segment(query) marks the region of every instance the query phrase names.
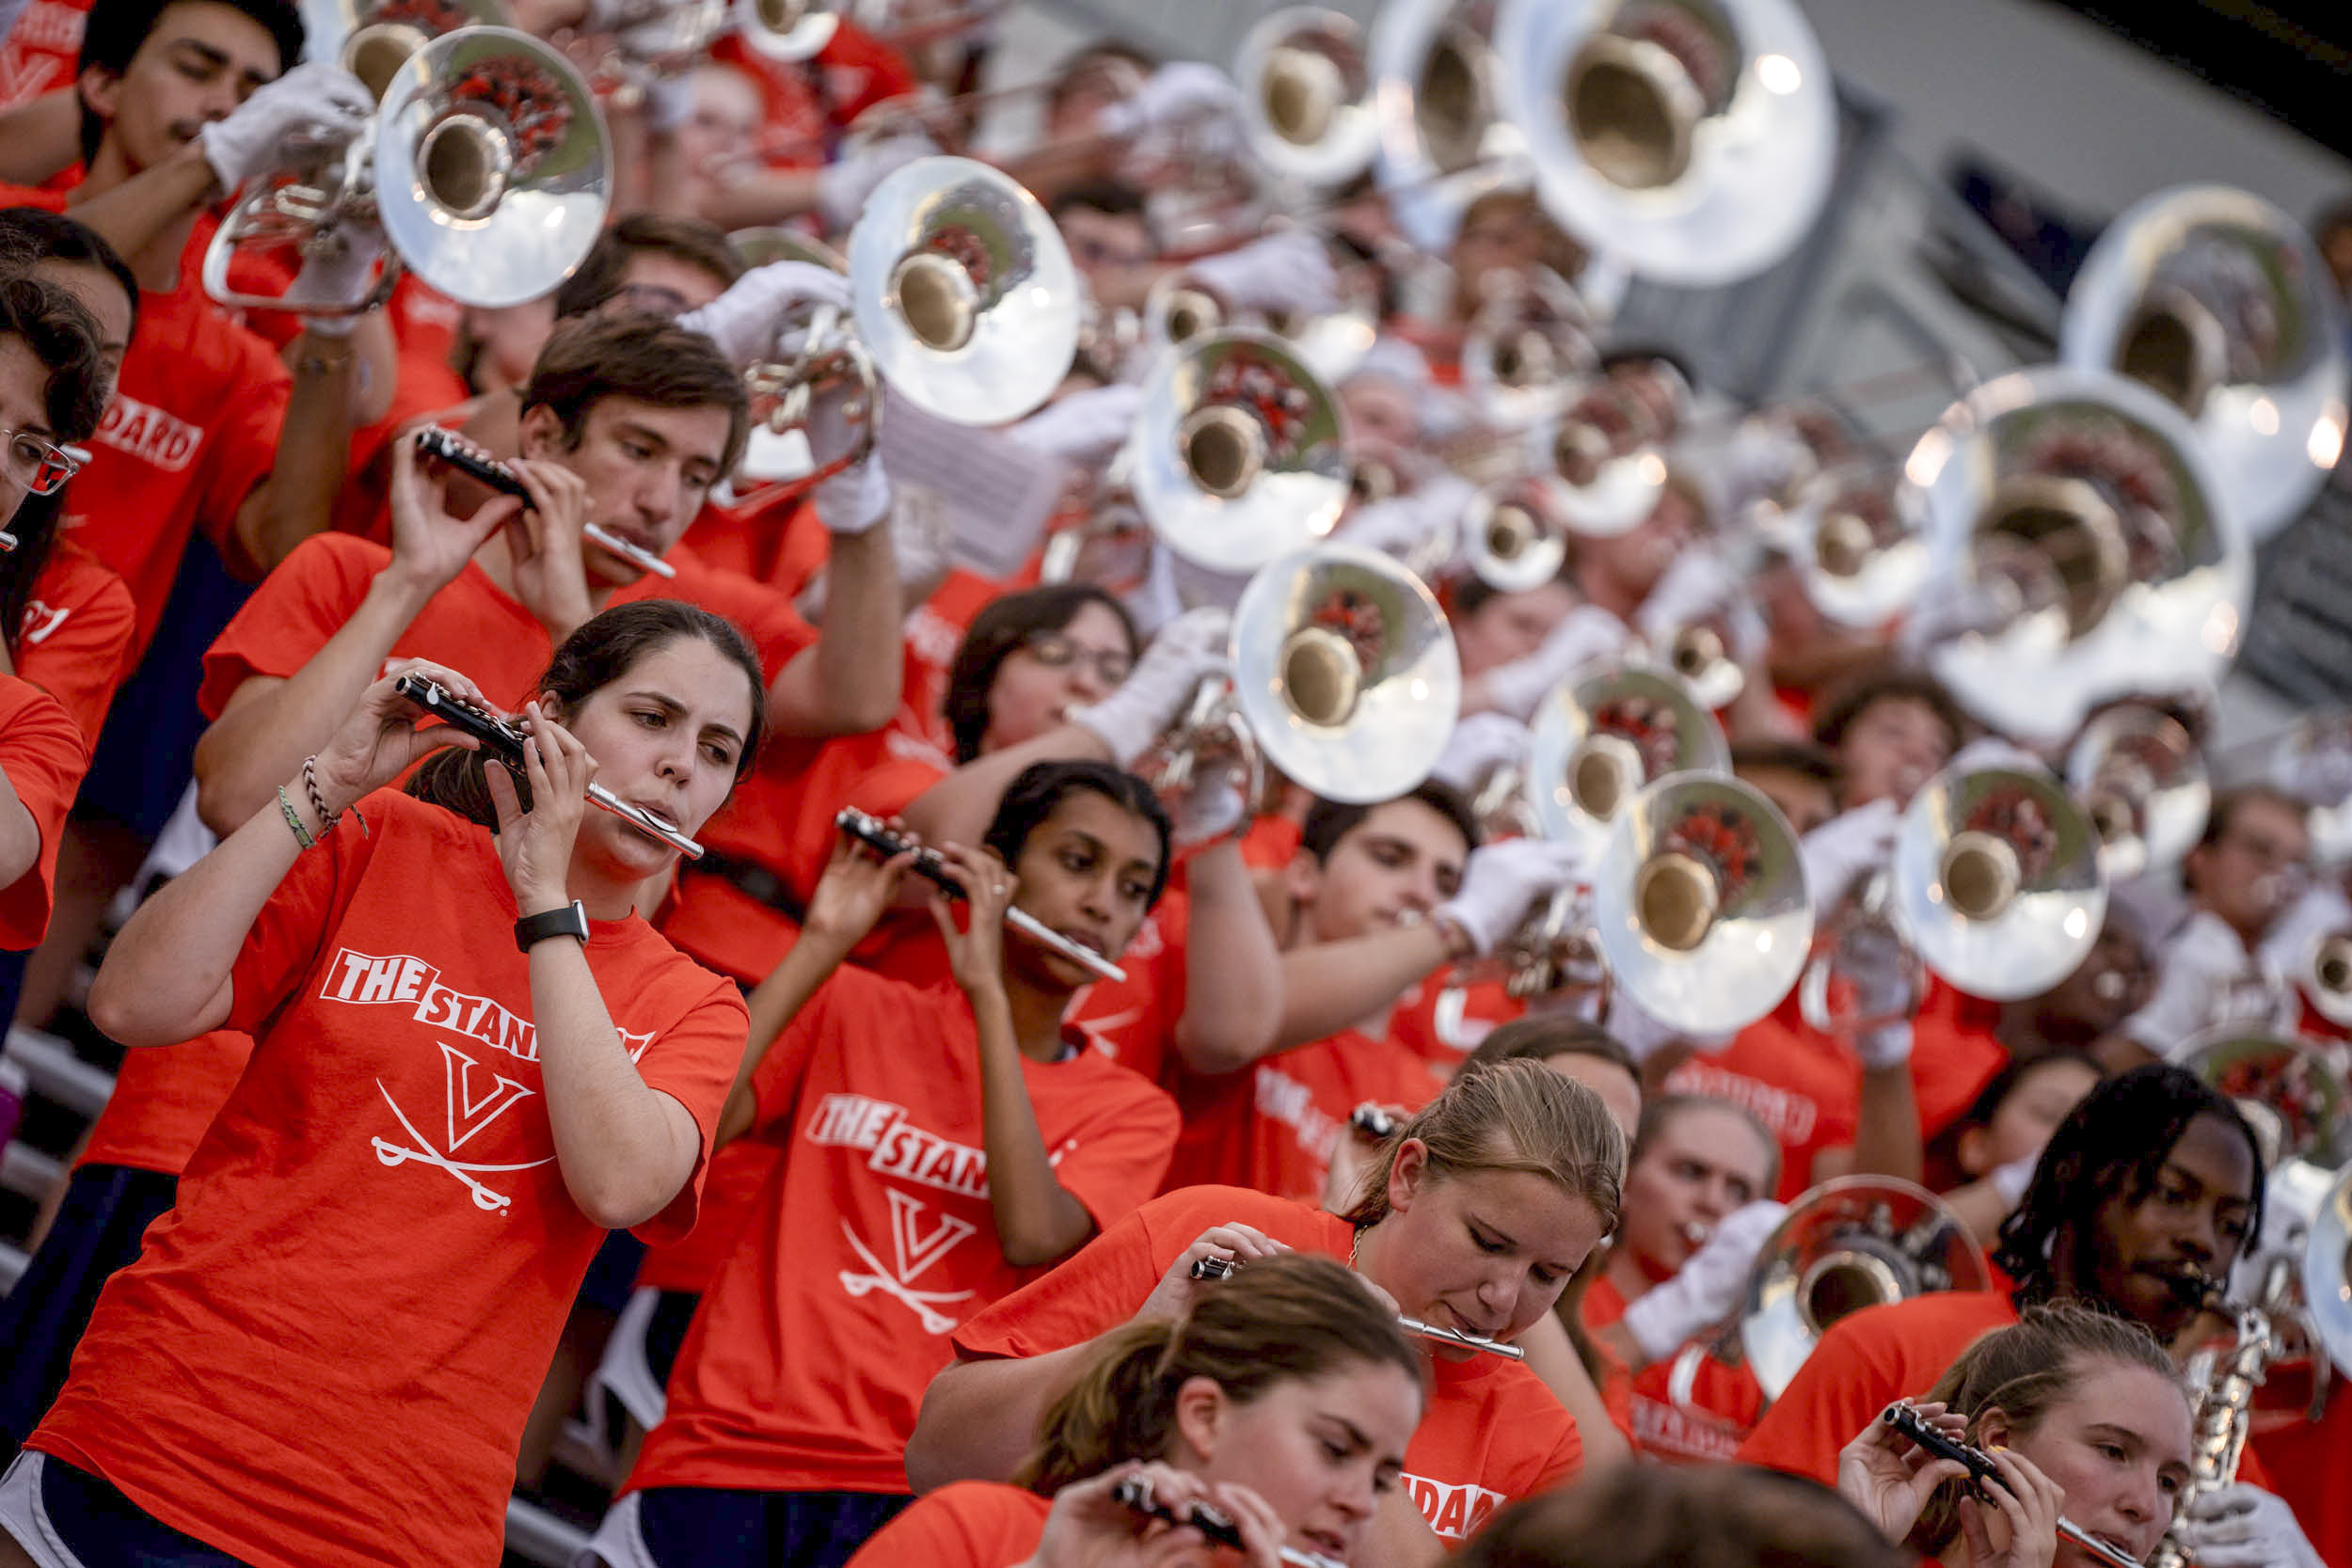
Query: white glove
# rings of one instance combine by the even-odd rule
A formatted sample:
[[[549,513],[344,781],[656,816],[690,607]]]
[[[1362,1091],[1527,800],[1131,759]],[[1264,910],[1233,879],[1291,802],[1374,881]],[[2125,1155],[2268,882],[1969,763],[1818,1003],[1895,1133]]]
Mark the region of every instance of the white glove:
[[[1636,626],[1645,641],[1661,649],[1679,629],[1705,622],[1719,622],[1732,660],[1745,667],[1762,656],[1767,639],[1766,627],[1742,584],[1718,554],[1705,546],[1684,547],[1634,612]]]
[[[1612,989],[1604,1028],[1624,1046],[1637,1063],[1645,1063],[1662,1048],[1682,1043],[1700,1053],[1718,1051],[1731,1044],[1737,1031],[1699,1032],[1681,1029],[1661,1021],[1639,1005],[1622,987]]]
[[[1127,141],[1150,132],[1168,132],[1184,119],[1197,116],[1240,117],[1244,102],[1236,85],[1216,68],[1197,62],[1176,62],[1160,67],[1132,96],[1105,107],[1097,118],[1097,128],[1103,135]]]
[[[224,191],[233,193],[249,179],[279,166],[290,138],[310,135],[323,139],[354,135],[375,110],[375,99],[358,78],[337,65],[316,61],[301,64],[262,87],[225,119],[203,125],[198,133],[203,155]]]
[[[1459,892],[1433,911],[1433,919],[1452,923],[1467,934],[1476,954],[1486,954],[1526,918],[1533,904],[1578,878],[1582,864],[1581,851],[1574,845],[1543,840],[1514,839],[1483,846],[1470,855]]]
[[[1458,550],[1458,522],[1475,492],[1473,487],[1454,475],[1434,475],[1411,492],[1357,507],[1341,525],[1335,536],[1341,541],[1380,550],[1401,561],[1419,557],[1435,541],[1444,538],[1444,554],[1451,559]]]
[[[1117,764],[1125,768],[1177,720],[1201,680],[1224,667],[1232,626],[1229,610],[1205,607],[1178,616],[1156,635],[1123,685],[1101,702],[1071,709],[1066,717],[1094,732],[1107,745]]]
[[[2352,928],[2352,904],[2339,884],[2323,880],[2309,887],[2265,937],[2257,956],[2260,962],[2282,975],[2299,974],[2310,958],[2314,945],[2325,934]]]
[[[343,224],[321,232],[306,252],[302,266],[284,293],[288,307],[354,303],[365,297],[375,282],[376,264],[383,255],[384,243],[380,232],[366,225]],[[363,317],[360,313],[305,316],[306,329],[324,337],[349,337]]]
[[[1800,844],[1800,857],[1804,871],[1807,892],[1816,910],[1825,911],[1844,896],[1856,879],[1890,863],[1899,831],[1901,813],[1891,800],[1879,800],[1842,814],[1805,834]]]
[[[1997,1167],[1989,1174],[1987,1180],[2007,1207],[2012,1209],[2020,1202],[2039,1164],[2041,1150],[2037,1149],[2034,1153],[2024,1156]]]
[[[923,134],[907,132],[878,140],[819,169],[817,179],[818,204],[829,233],[840,234],[851,228],[868,197],[885,178],[906,165],[939,152],[937,147]]]
[[[1481,679],[1486,700],[1495,709],[1527,721],[1554,688],[1584,665],[1619,651],[1627,641],[1627,628],[1615,616],[1595,605],[1581,606],[1554,626],[1535,651],[1513,662],[1486,672]]]
[[[1320,315],[1338,308],[1338,278],[1323,243],[1302,230],[1285,230],[1229,251],[1201,258],[1187,266],[1190,277],[1235,310]]]
[[[1499,712],[1470,714],[1456,724],[1431,775],[1459,791],[1471,791],[1498,766],[1523,767],[1529,751],[1530,731],[1522,721]]]
[[[891,486],[877,446],[869,446],[861,458],[818,483],[810,493],[819,523],[832,534],[847,535],[864,533],[887,518],[891,510]],[[853,428],[845,417],[845,408],[862,390],[846,385],[825,388],[811,401],[806,433],[812,455],[820,466],[834,461],[864,437],[863,428]],[[890,396],[886,388],[878,388],[878,395],[886,403]],[[878,411],[886,419],[887,408]]]
[[[1097,467],[1114,454],[1128,437],[1143,398],[1140,387],[1117,384],[1076,392],[1062,398],[1012,427],[1007,435],[1031,450],[1081,467]]]
[[[1729,1318],[1741,1306],[1757,1254],[1788,1212],[1786,1206],[1769,1199],[1749,1204],[1728,1215],[1709,1239],[1672,1278],[1648,1291],[1627,1307],[1622,1322],[1628,1333],[1653,1362],[1664,1360],[1700,1332]]]
[[[2189,1557],[2201,1568],[2323,1568],[2322,1561],[2282,1498],[2246,1482],[2232,1482],[2208,1493],[2191,1495],[2183,1534]]]
[[[832,305],[846,318],[851,309],[851,289],[846,277],[812,262],[781,260],[749,270],[714,301],[679,317],[677,325],[710,337],[729,362],[741,370],[787,350],[782,339],[788,317],[795,310]]]

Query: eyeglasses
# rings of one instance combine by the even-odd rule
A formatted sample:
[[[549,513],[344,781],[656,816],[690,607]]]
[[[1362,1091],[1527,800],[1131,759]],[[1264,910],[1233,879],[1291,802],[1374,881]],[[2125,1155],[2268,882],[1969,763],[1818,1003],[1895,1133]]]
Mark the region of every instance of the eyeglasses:
[[[1033,635],[1024,640],[1023,647],[1041,663],[1051,669],[1064,670],[1082,660],[1089,665],[1105,685],[1115,687],[1123,684],[1133,667],[1132,656],[1120,651],[1086,649],[1063,633],[1047,632]]]
[[[0,461],[9,480],[39,497],[56,493],[87,463],[90,454],[83,449],[59,445],[24,431],[0,431],[7,438],[4,456]]]

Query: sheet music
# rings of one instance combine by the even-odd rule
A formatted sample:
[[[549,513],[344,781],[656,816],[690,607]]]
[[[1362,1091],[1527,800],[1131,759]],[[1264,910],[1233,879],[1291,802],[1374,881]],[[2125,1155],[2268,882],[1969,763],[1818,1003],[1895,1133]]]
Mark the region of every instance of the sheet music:
[[[934,508],[946,528],[950,553],[955,562],[987,577],[1009,577],[1026,562],[1057,502],[1071,469],[1063,461],[1035,451],[997,432],[952,423],[929,414],[898,397],[890,400],[880,440],[882,462],[902,504]]]

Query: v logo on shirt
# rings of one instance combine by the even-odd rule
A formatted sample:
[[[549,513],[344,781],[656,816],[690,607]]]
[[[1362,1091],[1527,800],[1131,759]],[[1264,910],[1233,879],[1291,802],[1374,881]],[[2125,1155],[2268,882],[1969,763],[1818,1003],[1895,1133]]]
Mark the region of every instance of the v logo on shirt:
[[[976,1292],[970,1289],[956,1291],[916,1291],[913,1282],[978,1228],[967,1220],[943,1212],[926,1234],[922,1225],[927,1206],[922,1200],[893,1189],[885,1192],[891,1205],[895,1268],[887,1267],[844,1221],[843,1235],[867,1272],[839,1271],[839,1281],[853,1300],[879,1289],[909,1308],[929,1334],[945,1335],[956,1328],[957,1320],[938,1308],[972,1298]]]
[[[490,1069],[445,1041],[439,1043],[445,1061],[448,1150],[453,1153],[491,1123],[507,1109],[535,1091]]]

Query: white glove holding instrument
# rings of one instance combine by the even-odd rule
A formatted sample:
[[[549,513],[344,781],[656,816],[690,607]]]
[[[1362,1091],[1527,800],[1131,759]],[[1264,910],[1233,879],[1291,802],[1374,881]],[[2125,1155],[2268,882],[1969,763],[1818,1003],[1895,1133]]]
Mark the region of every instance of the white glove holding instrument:
[[[710,337],[729,362],[740,370],[798,347],[783,340],[787,321],[796,309],[805,312],[829,305],[847,318],[851,309],[851,291],[847,277],[826,267],[802,261],[779,261],[750,269],[713,302],[678,317],[678,325]]]
[[[1627,1332],[1653,1362],[1664,1360],[1697,1334],[1729,1318],[1740,1306],[1758,1252],[1788,1212],[1786,1205],[1766,1199],[1746,1205],[1724,1218],[1713,1234],[1672,1278],[1651,1289],[1628,1307],[1621,1321]]]
[[[1432,919],[1453,925],[1464,933],[1475,953],[1485,955],[1524,920],[1534,903],[1577,879],[1582,869],[1582,853],[1573,845],[1543,840],[1513,839],[1482,846],[1470,855],[1459,892],[1434,910]]]
[[[2324,1563],[2282,1498],[2248,1483],[2232,1482],[2210,1492],[2191,1495],[2183,1539],[2190,1560],[2202,1568],[2324,1568]]]
[[[1106,462],[1127,439],[1144,398],[1140,386],[1115,384],[1072,393],[1009,428],[1009,436],[1030,450],[1079,466],[1095,467]]]
[[[1527,725],[1501,712],[1470,714],[1456,724],[1431,775],[1458,791],[1470,792],[1495,768],[1503,765],[1524,768],[1531,737]]]
[[[1231,250],[1203,257],[1186,265],[1186,274],[1232,309],[1311,316],[1326,314],[1338,308],[1338,278],[1323,243],[1303,230],[1284,230]]]
[[[867,198],[884,179],[907,164],[937,154],[939,150],[927,135],[907,131],[873,142],[821,167],[817,176],[818,205],[829,234],[844,234],[852,227]]]
[[[1900,825],[1901,812],[1891,800],[1880,800],[1839,815],[1804,835],[1800,844],[1800,857],[1804,871],[1807,892],[1816,911],[1826,911],[1845,896],[1857,879],[1890,863]]]
[[[375,111],[375,98],[355,75],[336,65],[317,61],[301,64],[258,90],[227,118],[203,125],[198,133],[202,153],[224,192],[232,194],[246,182],[283,164],[290,142],[302,137],[328,138],[355,134]]]
[[[1613,614],[1594,605],[1581,606],[1556,625],[1534,652],[1486,672],[1479,679],[1487,703],[1496,710],[1529,722],[1547,694],[1582,666],[1621,651],[1627,640],[1627,628]]]
[[[1127,767],[1179,718],[1202,678],[1224,668],[1231,631],[1231,612],[1215,607],[1185,611],[1161,629],[1120,688],[1100,702],[1070,709],[1067,718],[1100,736],[1120,768]]]
[[[1103,135],[1130,141],[1147,134],[1169,132],[1184,120],[1196,117],[1241,117],[1243,103],[1239,88],[1221,70],[1200,62],[1176,62],[1160,67],[1134,94],[1101,110],[1096,126]]]

